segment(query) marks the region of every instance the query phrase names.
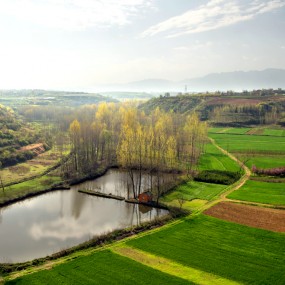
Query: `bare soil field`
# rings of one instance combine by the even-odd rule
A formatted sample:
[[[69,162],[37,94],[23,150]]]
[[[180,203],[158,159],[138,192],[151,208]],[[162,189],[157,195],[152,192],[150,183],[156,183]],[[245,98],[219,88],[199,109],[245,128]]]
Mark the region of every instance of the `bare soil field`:
[[[285,232],[285,211],[283,210],[259,207],[228,202],[221,202],[206,210],[204,214],[225,220],[253,227],[258,228],[269,230],[277,232]]]

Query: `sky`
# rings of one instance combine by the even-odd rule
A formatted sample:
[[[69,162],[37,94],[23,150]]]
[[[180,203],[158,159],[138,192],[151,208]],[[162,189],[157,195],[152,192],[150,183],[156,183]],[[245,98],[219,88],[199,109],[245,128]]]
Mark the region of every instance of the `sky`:
[[[85,90],[94,90],[98,86],[113,84],[123,84],[129,82],[155,78],[177,81],[198,77],[217,72],[260,70],[268,68],[285,68],[285,0],[129,0],[0,0],[0,89],[22,89]]]

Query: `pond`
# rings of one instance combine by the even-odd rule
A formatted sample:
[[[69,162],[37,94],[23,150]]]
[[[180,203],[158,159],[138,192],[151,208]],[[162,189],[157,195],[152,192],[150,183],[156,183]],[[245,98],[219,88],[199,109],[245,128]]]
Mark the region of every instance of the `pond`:
[[[92,196],[78,192],[78,189],[100,189],[101,192],[110,193],[126,197],[127,195],[126,183],[123,182],[125,173],[113,169],[108,171],[105,175],[95,180],[87,181],[72,187],[70,190],[52,192],[45,194],[13,204],[7,207],[0,208],[0,263],[22,262],[46,256],[67,248],[77,245],[90,239],[95,236],[105,234],[117,229],[121,229],[134,225],[138,225],[142,222],[149,221],[167,214],[167,210],[159,209],[136,204],[132,204],[121,201]],[[148,186],[145,183],[144,188]]]

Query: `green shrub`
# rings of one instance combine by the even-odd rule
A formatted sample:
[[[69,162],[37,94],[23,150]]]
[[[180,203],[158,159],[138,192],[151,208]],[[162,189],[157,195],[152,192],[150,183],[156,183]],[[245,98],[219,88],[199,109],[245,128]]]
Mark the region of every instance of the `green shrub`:
[[[210,183],[219,184],[229,185],[234,183],[235,182],[240,179],[241,175],[239,172],[224,171],[218,170],[206,170],[202,171],[193,179],[197,181]]]

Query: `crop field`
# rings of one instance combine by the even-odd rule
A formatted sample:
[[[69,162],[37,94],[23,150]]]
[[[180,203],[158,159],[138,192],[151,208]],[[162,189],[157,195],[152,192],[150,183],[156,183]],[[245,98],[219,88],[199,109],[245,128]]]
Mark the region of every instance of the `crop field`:
[[[217,147],[210,143],[207,143],[205,147],[205,152],[201,157],[198,166],[199,170],[224,170],[236,172],[240,170],[240,166],[234,161],[220,151]]]
[[[275,136],[285,136],[285,130],[283,129],[264,129],[263,133],[264,135]]]
[[[245,161],[246,166],[249,166],[247,167],[252,168],[252,166],[256,166],[256,167],[265,169],[268,168],[276,168],[280,167],[285,166],[285,155],[265,155],[265,156],[260,154],[258,155],[254,155],[250,156],[241,154],[242,155],[236,155],[238,159],[242,160],[240,161]]]
[[[268,208],[261,207],[241,204],[229,202],[221,202],[208,209],[204,213],[211,216],[225,220],[249,226],[258,228],[265,229],[277,232],[285,232],[285,212],[284,210]]]
[[[269,154],[281,154],[285,155],[285,137],[262,136],[254,135],[256,136],[248,135],[244,135],[222,134],[218,134],[210,133],[209,136],[214,139],[216,143],[226,150],[233,153],[246,153],[249,157],[253,154],[261,154],[265,155]]]
[[[217,143],[223,148],[233,153],[250,168],[254,165],[259,168],[271,168],[285,166],[285,137],[277,136],[277,132],[279,135],[285,131],[281,129],[252,129],[247,133],[251,133],[255,130],[260,130],[268,135],[248,135],[250,134],[240,135],[234,135],[230,134],[230,130],[235,130],[237,134],[239,130],[241,134],[246,128],[229,128],[229,132],[225,133],[220,132],[219,130],[215,132],[213,128],[212,133],[209,133],[209,136],[215,139]],[[210,159],[207,160],[207,155],[206,153],[205,163],[202,156],[201,161],[202,167],[204,167],[208,164],[212,165]],[[214,157],[212,160],[217,156],[213,153]],[[212,166],[217,168],[217,165]]]
[[[188,219],[171,227],[166,228],[148,236],[126,242],[128,245],[147,252],[173,260],[186,266],[194,268],[240,282],[247,284],[285,284],[285,278],[284,272],[285,268],[285,235],[281,234],[253,228],[216,219],[216,218],[201,215],[193,219]]]
[[[138,284],[192,284],[187,281],[159,271],[151,268],[125,257],[116,254],[108,250],[105,250],[88,256],[78,258],[72,261],[55,267],[51,270],[46,270],[19,278],[6,283],[7,284],[25,284],[29,285],[38,284],[131,284],[129,285]]]
[[[258,181],[248,180],[241,188],[231,193],[227,198],[234,199],[262,203],[266,204],[279,205],[285,205],[285,183],[274,183],[264,182]]]
[[[182,198],[186,203],[183,203],[183,208],[193,210],[198,208],[203,205],[208,201],[212,200],[215,197],[224,192],[227,187],[226,185],[213,184],[193,181],[188,182],[180,185],[176,187],[169,193],[162,198],[161,201],[170,205],[179,206],[179,202],[178,200]]]

